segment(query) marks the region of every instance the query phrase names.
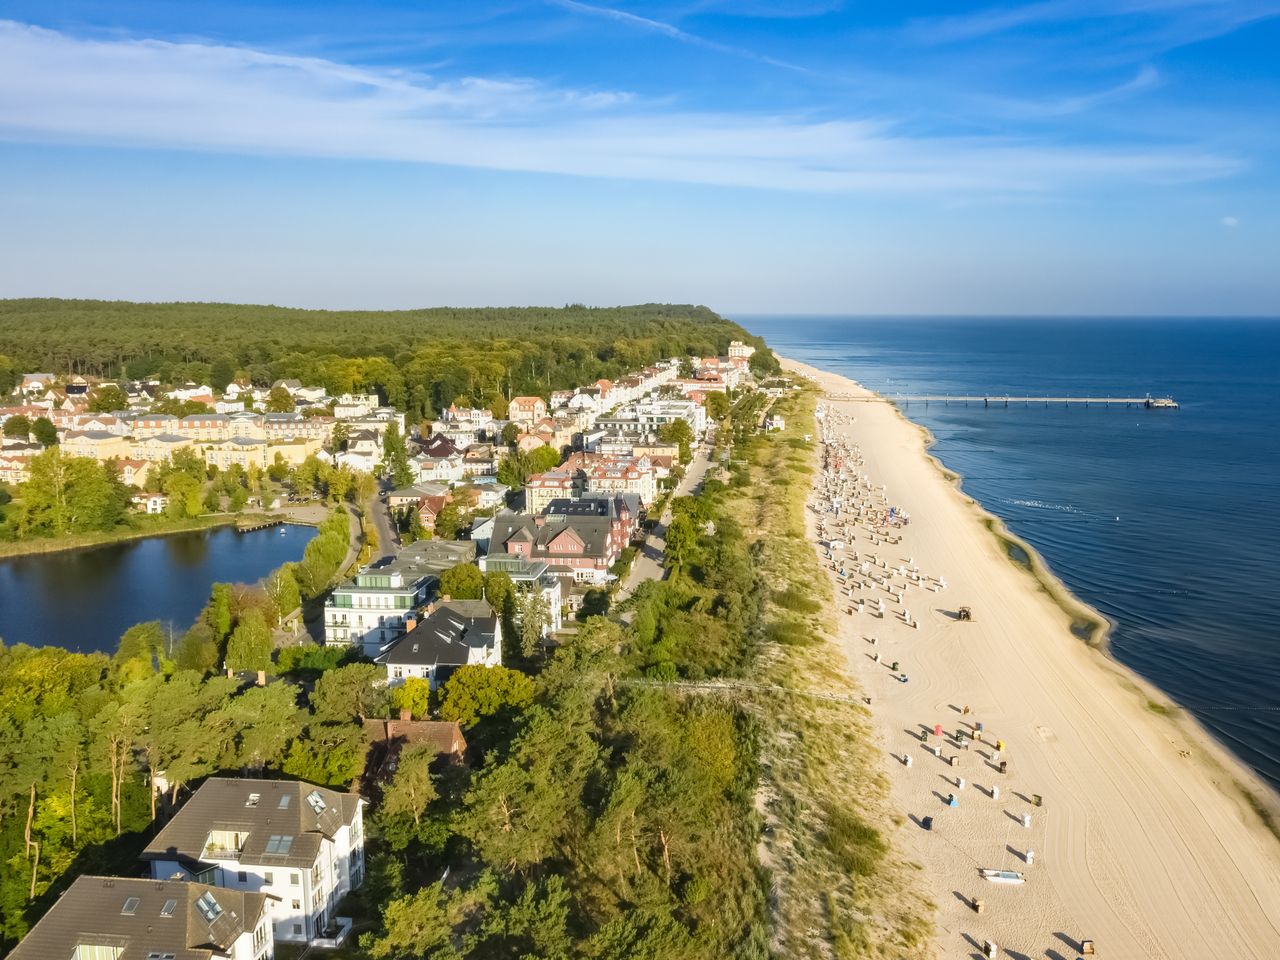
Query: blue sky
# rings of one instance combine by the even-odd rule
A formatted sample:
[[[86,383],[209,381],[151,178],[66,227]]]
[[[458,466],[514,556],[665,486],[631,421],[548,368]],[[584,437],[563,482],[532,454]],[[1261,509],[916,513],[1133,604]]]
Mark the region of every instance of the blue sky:
[[[1026,4],[863,3],[834,0],[605,0],[165,1],[7,0],[0,20],[0,295],[227,300],[338,307],[691,300],[726,312],[1280,314],[1280,0],[1041,0]]]

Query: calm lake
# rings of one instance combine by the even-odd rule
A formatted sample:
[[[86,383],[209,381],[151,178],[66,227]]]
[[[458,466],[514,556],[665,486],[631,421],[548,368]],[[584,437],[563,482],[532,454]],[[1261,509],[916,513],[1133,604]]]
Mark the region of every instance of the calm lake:
[[[214,582],[254,582],[285,562],[298,560],[315,532],[311,527],[287,525],[242,534],[229,527],[150,538],[73,551],[0,560],[0,636],[7,644],[56,645],[78,652],[114,652],[119,635],[135,623],[158,619],[180,637],[203,608]]]

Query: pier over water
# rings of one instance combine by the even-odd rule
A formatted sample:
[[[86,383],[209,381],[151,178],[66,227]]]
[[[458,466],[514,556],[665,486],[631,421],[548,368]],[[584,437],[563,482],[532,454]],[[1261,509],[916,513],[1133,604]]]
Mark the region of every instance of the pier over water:
[[[1171,397],[1052,397],[1006,396],[925,395],[907,396],[863,396],[827,394],[827,399],[838,401],[861,402],[886,402],[908,406],[912,403],[921,403],[927,406],[931,403],[965,405],[980,404],[986,407],[1008,407],[1012,405],[1033,406],[1069,405],[1142,407],[1146,409],[1179,409],[1179,404]]]

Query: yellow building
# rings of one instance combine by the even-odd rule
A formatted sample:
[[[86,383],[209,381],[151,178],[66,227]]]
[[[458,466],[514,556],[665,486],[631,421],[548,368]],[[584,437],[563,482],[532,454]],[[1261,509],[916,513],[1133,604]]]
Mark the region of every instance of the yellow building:
[[[64,456],[72,456],[85,457],[99,461],[103,461],[114,458],[127,458],[130,451],[130,444],[126,438],[106,431],[97,430],[77,431],[65,432],[60,442],[61,449]]]

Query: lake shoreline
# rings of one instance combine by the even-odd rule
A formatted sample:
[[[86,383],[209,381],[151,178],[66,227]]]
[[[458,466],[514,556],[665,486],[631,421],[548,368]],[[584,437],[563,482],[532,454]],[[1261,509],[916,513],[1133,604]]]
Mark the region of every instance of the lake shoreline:
[[[145,536],[71,549],[32,553],[0,560],[0,635],[6,643],[61,647],[74,652],[113,652],[121,634],[138,622],[159,620],[178,634],[187,629],[207,602],[213,583],[254,584],[284,564],[299,562],[317,531],[306,524],[279,524],[260,530],[239,532],[234,524],[223,521],[159,535]]]
[[[265,514],[211,514],[179,521],[170,521],[170,525],[158,526],[153,529],[133,529],[0,544],[0,561],[36,555],[45,555],[91,549],[155,537],[162,537],[240,525],[243,520],[259,518],[265,520],[270,516]],[[317,521],[294,516],[273,517],[279,524],[317,527]]]
[[[89,549],[142,539],[188,533],[234,525],[237,517],[229,514],[198,517],[151,529],[131,529],[76,535],[65,537],[0,543],[0,561],[35,555],[44,555]]]

